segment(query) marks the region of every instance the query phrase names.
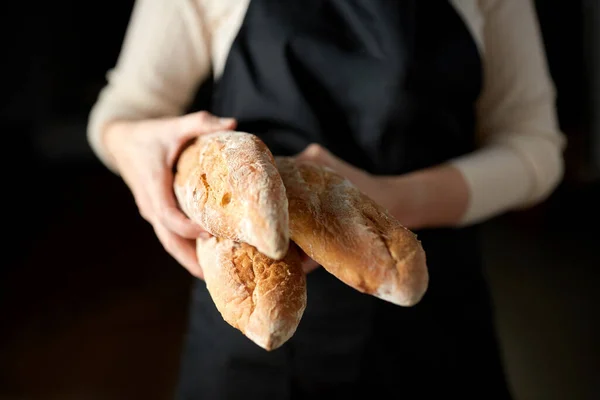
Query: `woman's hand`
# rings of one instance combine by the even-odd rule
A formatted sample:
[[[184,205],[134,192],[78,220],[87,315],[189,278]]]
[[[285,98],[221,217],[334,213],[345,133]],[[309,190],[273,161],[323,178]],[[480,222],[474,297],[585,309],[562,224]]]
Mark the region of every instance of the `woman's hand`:
[[[361,191],[383,207],[391,210],[393,203],[394,205],[393,197],[390,192],[390,188],[391,181],[382,177],[377,176],[370,174],[365,171],[355,167],[337,157],[321,146],[317,144],[311,144],[305,150],[295,157],[297,159],[311,161],[330,168],[346,178],[356,186]]]
[[[133,194],[141,216],[152,225],[159,240],[167,252],[172,256],[194,276],[203,278],[202,271],[198,262],[195,250],[195,239],[208,236],[208,233],[192,222],[179,210],[173,190],[173,166],[184,145],[190,140],[200,135],[222,130],[235,129],[236,121],[232,119],[222,119],[205,112],[199,112],[180,117],[138,121],[134,122],[116,122],[109,125],[105,131],[104,141],[110,155],[119,173]]]
[[[318,268],[320,265],[306,254],[307,253],[302,253],[301,257],[302,261],[302,268],[306,275],[307,274]]]
[[[366,194],[382,205],[384,198],[380,195],[385,194],[384,186],[384,182],[377,179],[368,173],[353,166],[336,157],[323,147],[317,144],[311,144],[302,152],[295,157],[297,159],[311,161],[328,167],[345,177]],[[303,253],[303,270],[307,273],[311,272],[319,267],[319,264],[313,260],[307,255]]]
[[[348,179],[366,195],[385,208],[406,227],[412,230],[427,228],[453,227],[458,225],[467,209],[470,198],[469,186],[459,170],[448,164],[443,164],[397,176],[380,176],[374,175],[353,166],[335,156],[321,146],[313,143],[295,158],[302,160],[309,160],[327,166]]]

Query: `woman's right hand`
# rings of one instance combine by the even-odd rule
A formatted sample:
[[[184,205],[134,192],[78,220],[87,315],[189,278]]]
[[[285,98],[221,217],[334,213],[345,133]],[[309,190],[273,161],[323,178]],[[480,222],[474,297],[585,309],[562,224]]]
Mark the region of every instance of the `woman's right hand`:
[[[210,235],[186,217],[179,209],[173,190],[173,166],[184,145],[190,140],[201,135],[221,130],[230,130],[235,128],[237,122],[233,119],[222,119],[205,112],[198,112],[180,117],[134,121],[115,122],[107,126],[105,131],[104,142],[118,172],[133,194],[141,216],[152,225],[159,240],[167,252],[172,256],[193,275],[199,278],[204,278],[195,251],[195,239]]]

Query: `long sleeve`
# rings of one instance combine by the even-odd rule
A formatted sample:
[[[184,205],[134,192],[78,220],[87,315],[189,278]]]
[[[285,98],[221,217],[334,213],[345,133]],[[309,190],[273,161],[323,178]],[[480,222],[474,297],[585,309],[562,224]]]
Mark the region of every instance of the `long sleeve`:
[[[493,217],[504,212],[530,206],[544,200],[556,187],[562,178],[564,169],[562,154],[566,141],[558,126],[555,108],[555,90],[549,74],[537,18],[534,7],[530,0],[479,0],[482,16],[482,57],[484,68],[484,88],[477,105],[479,150],[451,161],[462,173],[470,189],[470,203],[460,225],[467,225]]]
[[[100,93],[97,101],[90,113],[88,124],[88,140],[97,157],[111,170],[116,171],[103,147],[101,135],[104,127],[108,122],[116,120],[129,120],[158,117],[174,116],[182,113],[192,100],[198,87],[210,74],[211,66],[209,42],[210,43],[200,3],[192,0],[138,0],[135,4],[117,63],[107,74],[107,84]]]

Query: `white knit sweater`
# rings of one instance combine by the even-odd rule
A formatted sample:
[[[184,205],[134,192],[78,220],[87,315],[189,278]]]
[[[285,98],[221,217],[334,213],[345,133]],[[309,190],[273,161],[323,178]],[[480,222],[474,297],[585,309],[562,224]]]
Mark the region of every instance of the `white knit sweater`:
[[[549,74],[538,24],[531,0],[453,0],[452,4],[463,18],[478,46],[484,67],[484,87],[477,104],[479,150],[451,161],[463,174],[470,188],[470,204],[461,224],[469,224],[489,218],[504,212],[540,202],[554,190],[563,175],[562,154],[566,141],[557,124],[554,87]],[[101,93],[90,115],[88,133],[92,148],[107,167],[117,172],[110,163],[101,140],[102,131],[107,122],[122,119],[127,120],[180,115],[192,100],[199,85],[213,72],[217,80],[222,72],[229,50],[245,15],[250,0],[137,0],[120,56],[114,68],[108,74],[108,83]]]

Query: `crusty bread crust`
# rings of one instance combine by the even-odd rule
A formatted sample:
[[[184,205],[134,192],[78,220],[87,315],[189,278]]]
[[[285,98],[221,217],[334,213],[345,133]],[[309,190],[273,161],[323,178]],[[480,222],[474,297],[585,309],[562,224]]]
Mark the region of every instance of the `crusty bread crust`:
[[[242,243],[237,243],[231,240],[213,237],[209,239],[197,239],[197,251],[208,290],[223,319],[265,350],[273,350],[279,347],[294,335],[306,306],[306,278],[301,266],[300,252],[293,244],[284,258],[278,261],[269,258],[259,252],[255,247]]]
[[[420,301],[428,286],[428,275],[424,250],[415,235],[404,227],[385,210],[361,192],[346,179],[326,167],[287,157],[275,158],[260,139],[248,133],[227,131],[203,136],[183,151],[178,161],[174,187],[179,204],[186,214],[212,234],[212,239],[197,239],[197,252],[209,293],[224,320],[265,350],[275,350],[292,337],[298,327],[306,306],[306,278],[302,268],[301,249],[341,281],[362,292],[402,306],[411,306]]]
[[[288,157],[276,157],[276,163],[286,188],[289,206],[291,238],[300,248],[332,274],[345,283],[359,291],[402,306],[412,306],[419,302],[427,290],[429,278],[424,251],[416,235],[404,227],[384,209],[360,191],[349,181],[330,169],[307,161],[301,161]]]
[[[200,136],[195,143],[185,149],[179,157],[174,185],[175,194],[183,212],[192,220],[215,236],[253,245],[261,252],[269,257],[278,260],[286,255],[289,244],[289,226],[288,203],[284,185],[274,163],[273,155],[262,141],[254,135],[241,132],[225,131]]]

